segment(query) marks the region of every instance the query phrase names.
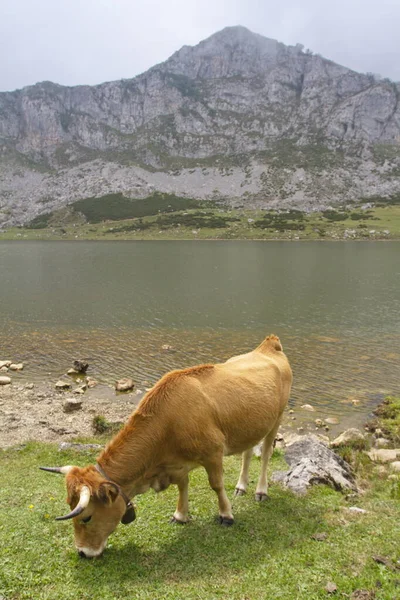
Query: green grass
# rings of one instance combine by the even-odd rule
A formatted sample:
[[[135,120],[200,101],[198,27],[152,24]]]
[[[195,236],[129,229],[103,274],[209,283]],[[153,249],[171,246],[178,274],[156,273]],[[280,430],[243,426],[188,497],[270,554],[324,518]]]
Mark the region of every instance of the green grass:
[[[391,495],[387,480],[369,481],[366,494],[349,503],[343,495],[323,486],[314,488],[306,497],[299,498],[273,484],[270,489],[270,499],[260,505],[253,500],[252,493],[234,500],[235,525],[229,529],[216,525],[217,502],[201,468],[191,474],[190,499],[192,522],[185,526],[170,525],[168,521],[174,510],[177,494],[174,486],[160,496],[151,492],[137,498],[137,520],[129,526],[120,526],[110,538],[109,545],[102,558],[89,561],[80,559],[73,547],[72,525],[68,522],[55,522],[54,518],[67,510],[63,477],[38,471],[38,465],[85,464],[93,461],[95,456],[61,452],[51,445],[30,443],[0,453],[2,517],[0,527],[0,592],[7,600],[32,599],[38,600],[167,599],[179,600],[226,598],[240,600],[261,598],[291,600],[316,600],[328,597],[325,588],[328,581],[334,581],[338,589],[335,598],[349,598],[355,589],[376,590],[376,600],[399,598],[400,572],[373,560],[373,556],[382,555],[392,564],[400,559],[400,511],[398,502]],[[239,458],[231,457],[226,460],[225,476],[228,495],[232,497],[239,470]],[[259,470],[259,459],[253,459],[251,470],[251,493]],[[284,468],[281,456],[277,451],[272,459],[271,470]],[[347,507],[355,503],[369,512],[363,515],[348,513]],[[327,533],[325,541],[316,541],[311,537],[317,533]]]
[[[98,197],[87,198],[74,202],[71,206],[74,212],[82,213],[89,223],[97,223],[107,220],[118,220],[155,215],[161,212],[167,212],[201,207],[205,204],[200,201],[168,194],[155,193],[151,196],[141,199],[132,199],[126,198],[121,192]]]
[[[94,239],[180,240],[195,239],[212,239],[285,240],[290,239],[311,240],[320,239],[333,240],[348,239],[347,231],[351,231],[351,239],[365,240],[372,239],[400,239],[400,204],[376,204],[373,208],[363,211],[356,202],[350,210],[340,209],[308,214],[295,210],[280,213],[258,209],[250,210],[244,208],[230,209],[225,206],[216,206],[210,201],[200,201],[164,194],[155,194],[147,199],[131,200],[116,195],[115,204],[108,206],[107,199],[87,199],[56,212],[50,216],[42,215],[34,220],[35,227],[47,225],[43,228],[14,228],[0,234],[0,239]],[[87,221],[81,214],[82,210],[86,212]]]
[[[387,397],[383,403],[373,412],[379,418],[379,425],[385,436],[389,438],[396,447],[400,442],[400,398],[391,397]]]

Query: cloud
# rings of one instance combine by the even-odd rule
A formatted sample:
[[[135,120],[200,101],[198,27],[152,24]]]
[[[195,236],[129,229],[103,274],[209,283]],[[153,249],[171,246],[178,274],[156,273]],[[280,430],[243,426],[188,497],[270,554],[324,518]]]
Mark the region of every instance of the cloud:
[[[104,81],[131,77],[166,59],[183,45],[193,45],[226,26],[241,24],[256,32],[289,44],[301,43],[324,56],[356,70],[376,72],[400,81],[400,39],[397,28],[400,18],[400,2],[396,0],[317,0],[285,0],[284,4],[269,0],[151,0],[34,0],[2,0],[2,16],[0,22],[0,52],[3,59],[0,65],[0,90],[9,90],[47,80],[67,85],[100,83]]]

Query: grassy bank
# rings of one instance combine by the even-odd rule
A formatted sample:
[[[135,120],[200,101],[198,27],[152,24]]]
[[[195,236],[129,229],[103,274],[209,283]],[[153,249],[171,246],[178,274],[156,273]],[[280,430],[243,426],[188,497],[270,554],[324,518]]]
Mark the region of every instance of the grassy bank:
[[[138,517],[135,523],[125,527],[121,525],[113,535],[102,558],[89,561],[80,559],[73,547],[72,523],[56,523],[52,517],[66,512],[64,477],[38,472],[38,465],[86,464],[96,456],[59,452],[55,446],[33,443],[0,453],[1,484],[0,501],[3,516],[0,527],[0,594],[8,600],[25,599],[45,600],[72,599],[205,599],[224,598],[247,600],[259,598],[316,600],[329,597],[326,587],[329,582],[335,582],[337,598],[373,598],[384,600],[399,598],[400,572],[397,568],[400,557],[400,502],[393,493],[393,482],[360,461],[363,496],[348,498],[325,486],[313,488],[306,497],[298,498],[274,484],[270,489],[270,500],[260,504],[254,501],[251,493],[234,501],[235,525],[225,529],[215,523],[217,508],[215,494],[210,490],[203,470],[191,474],[190,505],[193,521],[186,526],[171,525],[168,521],[174,510],[177,495],[174,487],[157,496],[151,492],[136,499]],[[226,480],[228,495],[232,497],[239,470],[239,458],[231,457],[226,460]],[[281,453],[275,450],[269,471],[286,468]],[[251,470],[252,492],[259,469],[259,459],[253,459]],[[366,514],[355,514],[347,509],[354,504],[366,510]],[[364,590],[371,595],[360,596],[358,590]]]
[[[197,202],[174,197],[162,200],[158,197],[147,205],[145,201],[136,201],[127,206],[128,201],[114,198],[111,204],[88,199],[82,204],[76,203],[74,208],[35,218],[28,227],[10,229],[0,233],[0,239],[16,239],[69,240],[82,239],[93,240],[134,239],[139,240],[236,239],[259,240],[375,240],[400,239],[400,204],[388,204],[378,203],[370,209],[363,210],[357,205],[350,209],[340,209],[308,214],[295,210],[280,212],[260,210],[230,209]],[[126,214],[139,215],[127,219]]]

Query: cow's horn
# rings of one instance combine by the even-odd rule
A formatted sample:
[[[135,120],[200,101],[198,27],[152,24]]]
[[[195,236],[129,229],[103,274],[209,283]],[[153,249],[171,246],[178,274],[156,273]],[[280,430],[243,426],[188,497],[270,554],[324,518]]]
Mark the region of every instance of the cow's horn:
[[[58,467],[39,467],[39,469],[50,472],[63,474],[66,475],[70,472],[69,471],[73,468],[73,466],[67,465],[68,466]]]
[[[61,520],[67,520],[75,517],[82,513],[89,503],[91,494],[89,489],[87,486],[83,486],[81,490],[80,495],[79,501],[76,507],[68,514],[64,516],[60,517],[56,517],[56,520],[60,521]]]

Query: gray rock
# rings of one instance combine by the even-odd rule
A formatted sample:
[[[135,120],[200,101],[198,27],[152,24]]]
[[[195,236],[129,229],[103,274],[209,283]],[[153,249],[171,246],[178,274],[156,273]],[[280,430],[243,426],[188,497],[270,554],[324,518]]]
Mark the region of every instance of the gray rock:
[[[13,363],[8,367],[13,371],[19,371],[23,370],[24,366],[23,363]]]
[[[397,458],[400,458],[400,449],[378,449],[372,448],[367,454],[373,462],[379,462],[383,463],[396,461]]]
[[[72,386],[71,383],[61,380],[60,380],[55,384],[55,388],[58,390],[67,390],[71,389]]]
[[[74,412],[81,409],[82,407],[82,401],[74,398],[72,398],[64,401],[63,406],[63,410],[65,413],[69,413]]]
[[[85,385],[78,387],[73,390],[73,392],[74,394],[83,395],[85,392],[87,388],[87,386]]]
[[[342,433],[335,439],[331,443],[331,447],[335,448],[338,447],[353,443],[353,442],[366,441],[366,435],[359,430],[355,428],[350,428]]]
[[[73,367],[74,365],[74,370],[79,373],[86,373],[87,370],[89,366],[88,362],[87,362],[84,360],[74,360]]]
[[[123,392],[127,391],[132,390],[134,386],[134,381],[130,378],[124,378],[119,380],[115,383],[115,387],[116,391]]]
[[[6,385],[11,384],[11,378],[7,376],[0,376],[0,385]]]
[[[11,361],[7,360],[3,360],[1,361],[0,362],[0,368],[7,367],[5,368],[9,368],[11,364]]]
[[[391,445],[391,441],[385,438],[379,437],[377,438],[376,438],[374,442],[374,446],[377,448],[387,448]]]
[[[308,436],[303,436],[301,440],[296,441],[286,448],[285,459],[291,468],[286,472],[280,472],[272,474],[272,480],[278,481],[287,488],[300,495],[305,494],[310,485],[323,483],[342,491],[357,491],[357,487],[353,474],[349,465],[332,451],[315,436],[312,435]]]

